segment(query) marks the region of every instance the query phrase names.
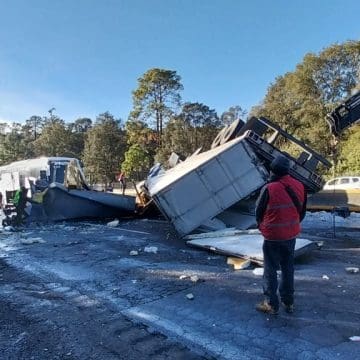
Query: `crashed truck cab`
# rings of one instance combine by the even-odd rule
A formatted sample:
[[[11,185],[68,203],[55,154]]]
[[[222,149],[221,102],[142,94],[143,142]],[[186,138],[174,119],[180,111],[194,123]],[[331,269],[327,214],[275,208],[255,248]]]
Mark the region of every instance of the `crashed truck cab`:
[[[211,149],[205,152],[198,152],[166,171],[152,171],[145,182],[150,196],[164,216],[168,219],[180,235],[184,236],[200,229],[220,229],[224,227],[233,226],[239,229],[248,229],[256,226],[254,212],[255,201],[261,188],[268,182],[271,161],[280,154],[290,159],[290,174],[303,183],[309,193],[314,193],[320,190],[324,182],[321,176],[316,173],[319,164],[329,168],[332,164],[301,141],[297,139],[266,118],[259,118],[253,117],[247,123],[237,120],[222,130],[215,139]],[[299,150],[296,157],[281,151],[276,145],[280,137],[296,146]]]
[[[52,183],[56,183],[65,184],[67,171],[69,164],[76,169],[82,182],[85,184],[85,178],[78,160],[74,158],[60,157],[40,157],[42,158],[24,160],[11,163],[11,164],[0,167],[0,190],[2,197],[2,203],[3,207],[11,203],[14,193],[23,186],[28,190],[28,197],[31,198],[34,193],[43,191]]]
[[[16,191],[24,186],[27,191],[27,196],[30,201],[31,216],[37,221],[55,221],[85,218],[107,218],[133,215],[135,211],[135,199],[130,196],[110,194],[91,190],[87,183],[79,160],[75,158],[59,157],[40,157],[42,158],[19,161],[0,167],[0,190],[2,197],[2,207],[5,211],[14,208],[13,199]]]

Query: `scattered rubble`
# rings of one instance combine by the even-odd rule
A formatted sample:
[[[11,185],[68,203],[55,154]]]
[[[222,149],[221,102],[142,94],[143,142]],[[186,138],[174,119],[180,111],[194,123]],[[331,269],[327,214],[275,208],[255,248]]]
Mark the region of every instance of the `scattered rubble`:
[[[12,226],[6,226],[2,229],[5,229],[3,230],[7,232],[11,232],[15,231],[14,227]]]
[[[263,253],[262,249],[263,241],[263,236],[259,234],[259,230],[231,230],[229,231],[223,231],[186,236],[185,239],[193,239],[187,241],[187,244],[191,246],[208,250],[221,254],[237,258],[248,259],[256,264],[263,265]],[[296,240],[295,251],[295,258],[317,247],[316,244],[308,239],[299,238]]]
[[[240,270],[248,268],[250,266],[251,262],[249,259],[244,259],[232,257],[228,257],[227,260],[227,264],[232,265],[233,265],[234,270]]]
[[[23,238],[20,240],[21,244],[28,245],[36,243],[45,243],[45,239],[44,241],[41,237],[36,237],[32,238]]]
[[[350,339],[349,340],[353,341],[358,342],[360,341],[360,336],[352,336],[348,338]]]
[[[190,280],[193,282],[198,282],[199,281],[199,277],[196,275],[194,275],[190,277]]]
[[[324,245],[324,241],[317,241],[316,244],[318,248],[318,249],[322,249],[323,245]]]
[[[158,248],[154,246],[147,246],[144,248],[144,252],[148,253],[152,253],[157,254]]]
[[[253,274],[257,276],[263,276],[264,270],[263,268],[256,268],[253,270]]]
[[[112,221],[107,223],[107,226],[110,227],[117,227],[119,225],[119,221],[120,220],[116,219]]]

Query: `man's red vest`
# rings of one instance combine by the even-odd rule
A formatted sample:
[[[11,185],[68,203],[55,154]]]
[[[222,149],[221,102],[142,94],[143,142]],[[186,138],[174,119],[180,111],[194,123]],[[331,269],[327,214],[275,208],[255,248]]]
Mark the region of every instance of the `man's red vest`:
[[[262,221],[260,224],[259,229],[266,240],[287,240],[295,238],[299,234],[301,229],[300,224],[300,217],[295,205],[285,188],[288,185],[295,193],[302,206],[305,194],[303,184],[290,176],[287,175],[282,177],[278,180],[267,185],[267,189],[269,194],[269,201]]]

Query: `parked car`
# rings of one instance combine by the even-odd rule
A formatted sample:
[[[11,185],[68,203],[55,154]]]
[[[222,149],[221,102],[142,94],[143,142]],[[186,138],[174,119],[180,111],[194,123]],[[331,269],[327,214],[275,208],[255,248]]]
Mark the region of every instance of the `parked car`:
[[[349,176],[345,177],[340,177],[332,179],[326,182],[323,188],[325,190],[337,190],[356,189],[360,189],[360,176]]]

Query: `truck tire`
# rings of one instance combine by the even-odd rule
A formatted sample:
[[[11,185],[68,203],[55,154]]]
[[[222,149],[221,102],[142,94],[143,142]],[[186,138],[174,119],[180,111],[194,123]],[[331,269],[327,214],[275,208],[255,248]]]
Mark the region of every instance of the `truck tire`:
[[[239,132],[242,127],[243,127],[244,123],[241,119],[236,119],[228,126],[224,132],[220,141],[220,144],[223,144],[235,138]]]
[[[211,149],[212,149],[220,145],[222,142],[221,143],[223,136],[224,132],[226,131],[229,126],[230,125],[226,125],[225,127],[221,129],[213,141],[211,145]]]

